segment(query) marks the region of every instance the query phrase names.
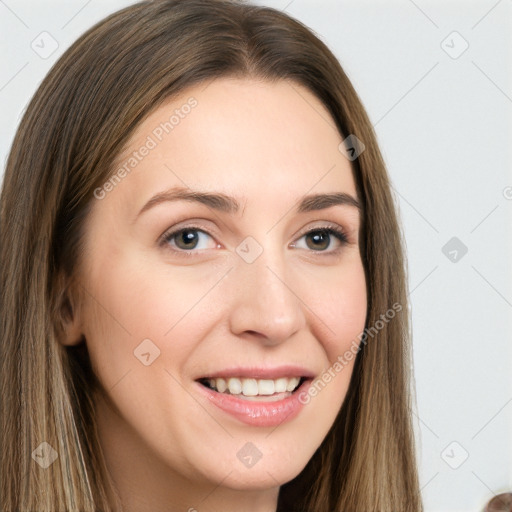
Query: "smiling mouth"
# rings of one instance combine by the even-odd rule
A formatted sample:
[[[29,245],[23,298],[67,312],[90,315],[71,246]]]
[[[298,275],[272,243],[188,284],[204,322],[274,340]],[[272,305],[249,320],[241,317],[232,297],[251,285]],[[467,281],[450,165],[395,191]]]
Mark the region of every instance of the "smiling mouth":
[[[221,394],[232,395],[240,399],[258,401],[278,401],[292,395],[303,383],[307,378],[295,376],[293,377],[283,377],[275,379],[260,379],[239,377],[219,378],[202,378],[198,380],[199,383],[211,390]]]

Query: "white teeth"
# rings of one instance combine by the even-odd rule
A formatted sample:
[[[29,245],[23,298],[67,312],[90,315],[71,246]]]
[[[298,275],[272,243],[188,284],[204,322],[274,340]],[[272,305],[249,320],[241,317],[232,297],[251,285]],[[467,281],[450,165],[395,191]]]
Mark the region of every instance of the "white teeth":
[[[275,385],[273,380],[259,380],[258,383],[258,391],[260,395],[270,395],[274,394],[275,390]]]
[[[240,394],[242,391],[242,384],[239,378],[229,378],[227,382],[227,386],[231,394]]]
[[[278,378],[274,383],[275,388],[275,392],[279,393],[280,392],[286,392],[287,390],[288,379],[286,378]]]
[[[292,391],[296,388],[300,381],[300,378],[294,377],[290,379],[289,380],[287,386],[287,391],[291,392]]]
[[[212,387],[216,387],[217,390],[222,393],[223,392],[225,392],[228,386],[225,380],[221,378],[213,380],[214,379],[210,379],[214,381],[214,382]]]
[[[254,379],[243,379],[242,382],[242,393],[246,396],[257,396],[258,394],[258,382]]]
[[[222,378],[208,379],[208,385],[213,389],[221,393],[229,392],[234,395],[242,395],[250,397],[254,397],[260,395],[268,396],[280,393],[293,392],[298,386],[300,382],[300,377],[294,377],[288,378],[284,377],[273,380],[271,379],[237,378],[231,378],[226,379]]]

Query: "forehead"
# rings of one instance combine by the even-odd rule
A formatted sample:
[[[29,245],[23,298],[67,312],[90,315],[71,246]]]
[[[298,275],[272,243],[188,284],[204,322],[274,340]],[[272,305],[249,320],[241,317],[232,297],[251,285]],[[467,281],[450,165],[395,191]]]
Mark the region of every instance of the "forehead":
[[[132,204],[140,204],[139,197],[148,196],[165,188],[178,185],[203,190],[220,190],[239,197],[248,197],[264,194],[267,198],[277,193],[284,201],[307,193],[337,190],[356,195],[351,165],[339,149],[342,139],[331,116],[320,100],[307,89],[293,82],[283,80],[275,82],[257,80],[222,78],[190,88],[159,106],[138,126],[127,145],[116,160],[114,171],[124,168],[123,179],[112,195],[122,196]]]

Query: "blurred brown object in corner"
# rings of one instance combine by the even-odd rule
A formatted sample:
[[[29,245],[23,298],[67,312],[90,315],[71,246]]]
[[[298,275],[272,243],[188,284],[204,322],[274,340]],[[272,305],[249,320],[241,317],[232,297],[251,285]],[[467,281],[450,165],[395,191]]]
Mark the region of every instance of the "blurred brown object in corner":
[[[484,512],[512,512],[512,493],[503,493],[498,495],[497,495],[490,500],[486,506]]]

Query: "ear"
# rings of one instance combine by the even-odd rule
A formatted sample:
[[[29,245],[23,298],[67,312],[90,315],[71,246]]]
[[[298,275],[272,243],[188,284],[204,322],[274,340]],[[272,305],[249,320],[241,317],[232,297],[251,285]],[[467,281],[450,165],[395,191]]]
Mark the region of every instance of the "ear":
[[[82,295],[80,292],[80,285],[75,281],[66,277],[62,272],[57,279],[56,325],[58,336],[60,343],[66,346],[71,346],[80,344],[84,339],[82,328],[81,305]]]

